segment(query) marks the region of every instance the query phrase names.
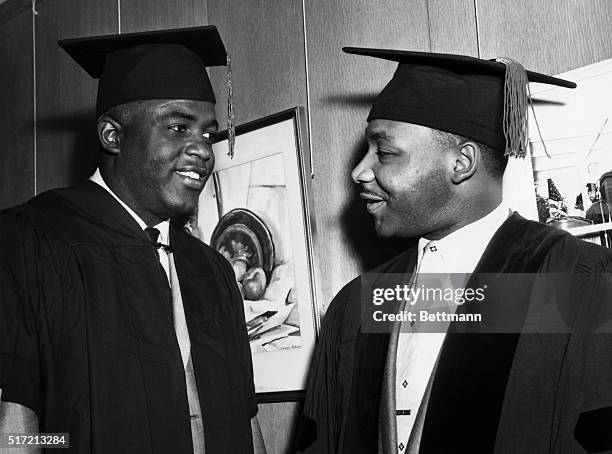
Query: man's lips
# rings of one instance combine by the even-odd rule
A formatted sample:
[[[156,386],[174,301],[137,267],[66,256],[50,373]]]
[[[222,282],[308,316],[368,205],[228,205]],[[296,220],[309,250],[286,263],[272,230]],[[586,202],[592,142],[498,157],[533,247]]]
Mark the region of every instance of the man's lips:
[[[376,202],[385,201],[384,197],[374,192],[370,191],[364,191],[360,192],[360,197],[368,203],[371,202]]]
[[[206,169],[198,166],[188,165],[190,166],[183,166],[175,170],[176,174],[178,174],[186,185],[194,189],[200,190],[203,188],[207,178],[208,173]]]
[[[366,202],[367,206],[367,211],[371,214],[377,211],[385,205],[386,201],[384,197],[377,193],[370,191],[361,191],[360,194],[360,198]]]

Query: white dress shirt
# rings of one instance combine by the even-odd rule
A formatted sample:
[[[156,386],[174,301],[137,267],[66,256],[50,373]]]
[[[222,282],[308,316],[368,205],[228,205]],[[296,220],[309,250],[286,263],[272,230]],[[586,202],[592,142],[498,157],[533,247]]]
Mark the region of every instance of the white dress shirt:
[[[423,423],[415,425],[420,406],[426,407],[428,398],[428,384],[433,373],[446,333],[444,326],[435,333],[419,332],[403,324],[398,341],[396,364],[396,397],[398,454],[410,454],[418,452]],[[421,238],[418,243],[419,253],[415,270],[417,274],[415,285],[419,286],[419,276],[428,273],[458,273],[465,274],[462,284],[453,281],[454,287],[465,286],[470,275],[474,270],[494,234],[511,213],[502,203],[487,215],[439,240],[433,242],[425,238]]]

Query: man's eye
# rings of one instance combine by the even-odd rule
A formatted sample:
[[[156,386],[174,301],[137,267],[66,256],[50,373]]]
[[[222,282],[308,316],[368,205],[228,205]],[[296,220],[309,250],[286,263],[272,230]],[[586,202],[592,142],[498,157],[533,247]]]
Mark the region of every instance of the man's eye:
[[[202,135],[205,141],[212,143],[215,137],[215,133],[213,132],[203,132]]]
[[[378,149],[376,152],[376,155],[380,158],[384,158],[389,157],[393,155],[393,153],[383,151]]]
[[[186,125],[180,124],[175,124],[177,125],[172,125],[168,128],[171,130],[178,133],[183,133],[187,131],[188,129]]]

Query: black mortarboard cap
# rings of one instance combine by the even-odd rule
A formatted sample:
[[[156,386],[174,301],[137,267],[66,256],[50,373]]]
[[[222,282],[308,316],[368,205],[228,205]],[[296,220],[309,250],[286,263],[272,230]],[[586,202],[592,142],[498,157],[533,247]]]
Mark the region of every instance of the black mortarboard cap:
[[[155,99],[186,99],[202,101],[215,102],[215,97],[205,67],[221,65],[226,65],[227,57],[224,45],[215,26],[198,27],[135,33],[110,35],[63,40],[57,42],[82,68],[99,81],[96,111],[98,116],[114,106],[135,101]]]
[[[508,155],[524,156],[527,144],[527,99],[528,81],[555,85],[575,89],[576,83],[523,69],[517,62],[506,58],[484,60],[468,56],[384,49],[344,47],[346,53],[380,58],[398,62],[398,67],[391,80],[376,98],[367,120],[384,119],[417,124],[466,137],[504,152]]]

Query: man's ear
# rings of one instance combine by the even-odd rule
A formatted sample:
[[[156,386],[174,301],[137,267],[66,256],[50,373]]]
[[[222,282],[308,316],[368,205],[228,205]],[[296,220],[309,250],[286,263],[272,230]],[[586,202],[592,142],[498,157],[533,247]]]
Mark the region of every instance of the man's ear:
[[[99,140],[104,150],[109,153],[115,155],[120,152],[120,139],[122,126],[114,119],[107,115],[102,115],[98,121],[97,126],[97,131]]]
[[[458,146],[454,156],[454,166],[451,177],[454,184],[459,184],[467,180],[473,176],[482,160],[480,147],[475,143],[471,141],[467,141]]]

